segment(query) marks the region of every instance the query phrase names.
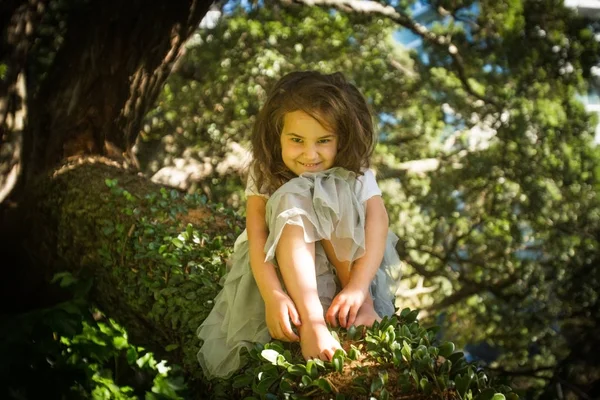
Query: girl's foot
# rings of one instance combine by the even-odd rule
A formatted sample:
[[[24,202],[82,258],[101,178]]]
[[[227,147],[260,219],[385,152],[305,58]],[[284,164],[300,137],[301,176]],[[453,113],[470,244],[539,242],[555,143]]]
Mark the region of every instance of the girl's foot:
[[[318,322],[313,322],[303,323],[299,328],[300,340],[303,357],[307,360],[314,358],[318,358],[324,361],[330,361],[332,358],[336,350],[342,348],[340,344],[330,333],[324,321],[320,321]]]
[[[381,321],[381,317],[375,312],[372,302],[365,301],[359,310],[357,314],[356,319],[354,323],[355,326],[359,326],[363,325],[367,327],[371,327],[375,321]]]

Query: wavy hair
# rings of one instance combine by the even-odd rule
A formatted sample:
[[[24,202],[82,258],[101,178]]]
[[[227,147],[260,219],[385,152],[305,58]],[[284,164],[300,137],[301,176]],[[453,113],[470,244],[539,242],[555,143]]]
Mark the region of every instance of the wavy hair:
[[[333,166],[341,167],[359,174],[370,165],[370,160],[375,144],[372,116],[364,97],[354,85],[348,82],[342,73],[324,74],[314,71],[296,71],[283,76],[272,88],[265,103],[259,113],[253,128],[251,140],[253,159],[251,167],[258,191],[267,194],[271,194],[287,181],[295,177],[294,173],[287,168],[283,162],[280,138],[285,114],[300,110],[315,118],[320,124],[338,135],[338,149]]]

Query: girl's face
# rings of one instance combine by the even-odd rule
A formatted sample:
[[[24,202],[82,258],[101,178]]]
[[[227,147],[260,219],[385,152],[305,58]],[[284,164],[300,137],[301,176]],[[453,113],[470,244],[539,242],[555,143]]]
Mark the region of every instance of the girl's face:
[[[295,175],[299,175],[305,172],[314,172],[323,171],[333,167],[338,147],[338,135],[334,132],[330,131],[323,126],[315,119],[303,111],[300,110],[292,112],[286,113],[284,117],[284,123],[282,132],[280,137],[282,152],[282,158],[284,163]]]

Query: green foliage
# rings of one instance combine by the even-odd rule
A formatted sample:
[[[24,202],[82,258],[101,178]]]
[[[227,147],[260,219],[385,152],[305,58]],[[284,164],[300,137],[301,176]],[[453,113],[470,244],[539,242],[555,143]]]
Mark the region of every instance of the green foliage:
[[[417,312],[404,308],[399,317],[385,318],[371,328],[355,327],[331,331],[340,339],[345,351],[337,350],[330,362],[315,360],[304,361],[297,346],[274,341],[265,345],[258,345],[249,352],[249,365],[232,379],[233,397],[262,399],[279,398],[293,399],[324,398],[349,399],[391,399],[409,395],[423,395],[419,398],[436,399],[441,398],[464,399],[519,398],[510,388],[492,380],[486,373],[465,360],[463,353],[454,352],[454,345],[450,342],[440,343],[437,338],[437,328],[424,329],[416,320]]]
[[[425,285],[423,294],[398,300],[398,305],[425,309],[424,317],[438,317],[445,335],[460,344],[486,343],[502,350],[498,360],[504,369],[517,371],[525,365],[543,379],[551,378],[551,367],[580,352],[575,344],[592,338],[577,327],[597,318],[599,281],[596,265],[598,248],[598,157],[592,147],[593,123],[574,96],[584,90],[590,67],[598,61],[599,48],[588,20],[579,19],[555,0],[515,2],[482,1],[434,2],[432,33],[451,39],[460,56],[461,65],[448,52],[448,48],[423,39],[422,56],[402,49],[389,40],[395,27],[380,16],[368,17],[313,7],[270,7],[237,8],[223,16],[215,29],[199,31],[188,45],[188,52],[148,119],[146,138],[167,136],[165,165],[180,156],[209,155],[218,166],[227,142],[233,140],[245,145],[256,113],[271,82],[292,69],[341,70],[365,92],[378,118],[380,141],[374,159],[394,231],[400,236],[399,255],[406,261],[405,288]],[[227,191],[217,191],[219,198],[241,191],[233,179],[218,177],[232,183]],[[422,169],[406,161],[433,162],[434,167]],[[392,5],[401,13],[409,6],[403,2]],[[526,385],[537,385],[544,380],[530,380]]]
[[[169,78],[155,108],[147,115],[138,155],[146,171],[153,173],[164,167],[175,167],[187,175],[187,181],[180,184],[191,191],[201,189],[212,199],[225,202],[226,197],[241,196],[239,175],[248,161],[248,153],[236,150],[238,145],[247,147],[254,120],[270,86],[284,74],[297,69],[316,69],[326,72],[343,71],[359,86],[372,105],[382,112],[391,112],[401,104],[406,104],[409,94],[402,89],[411,85],[410,66],[412,62],[406,53],[393,44],[391,24],[382,18],[365,25],[363,18],[313,7],[291,7],[275,5],[250,11],[241,6],[224,15],[213,30],[199,30],[188,42],[185,55],[174,74]],[[239,207],[239,202],[233,199],[228,202]],[[399,67],[394,67],[386,58],[396,62]]]
[[[1,322],[5,330],[0,350],[3,357],[0,372],[2,398],[12,399],[57,398],[137,399],[143,396],[147,399],[182,399],[186,391],[186,385],[177,367],[168,366],[166,361],[157,362],[153,354],[138,346],[131,344],[124,328],[88,304],[86,296],[91,286],[91,280],[78,280],[67,272],[55,274],[53,281],[70,294],[69,299],[52,307],[33,311],[13,317],[4,317]]]
[[[229,165],[226,145],[233,141],[245,145],[256,113],[271,83],[291,69],[341,70],[366,94],[376,115],[380,142],[373,158],[393,229],[400,236],[399,253],[405,262],[404,289],[416,295],[398,298],[397,305],[423,309],[423,319],[441,324],[443,334],[461,348],[483,343],[498,350],[492,361],[515,376],[524,373],[519,384],[541,395],[558,376],[573,387],[583,388],[600,378],[600,372],[586,349],[598,348],[600,272],[598,265],[600,245],[599,160],[593,141],[595,120],[586,113],[576,94],[586,92],[591,67],[599,62],[598,24],[577,17],[559,1],[432,1],[429,30],[442,40],[451,40],[454,48],[423,37],[418,51],[404,49],[390,40],[396,27],[380,15],[366,16],[324,8],[271,5],[235,8],[223,16],[215,29],[198,31],[144,127],[147,139],[163,137],[162,150],[142,154],[151,171],[187,159],[209,160],[217,168]],[[240,198],[241,184],[235,167],[222,175],[210,173],[203,189],[219,199]],[[385,2],[399,12],[408,14],[409,2]]]
[[[109,208],[117,208],[118,214],[98,220],[101,233],[106,239],[97,244],[97,257],[109,274],[107,283],[126,297],[121,300],[145,316],[149,324],[163,326],[168,342],[164,344],[165,351],[180,359],[189,370],[197,370],[196,354],[199,344],[195,332],[212,308],[214,298],[220,289],[220,280],[226,270],[226,261],[230,254],[233,241],[241,232],[241,218],[231,210],[224,209],[221,204],[207,204],[204,195],[183,195],[177,191],[163,188],[139,198],[120,186],[116,180],[107,179],[105,183],[111,194],[106,198]],[[113,268],[114,265],[129,266],[124,268]],[[216,215],[221,215],[223,219],[217,222]]]

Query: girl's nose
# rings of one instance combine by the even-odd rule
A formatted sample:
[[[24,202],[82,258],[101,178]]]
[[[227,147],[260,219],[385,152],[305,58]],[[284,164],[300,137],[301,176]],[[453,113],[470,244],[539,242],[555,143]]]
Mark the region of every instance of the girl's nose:
[[[304,153],[305,153],[305,157],[309,160],[315,159],[317,155],[317,151],[315,146],[313,145],[306,145]]]

